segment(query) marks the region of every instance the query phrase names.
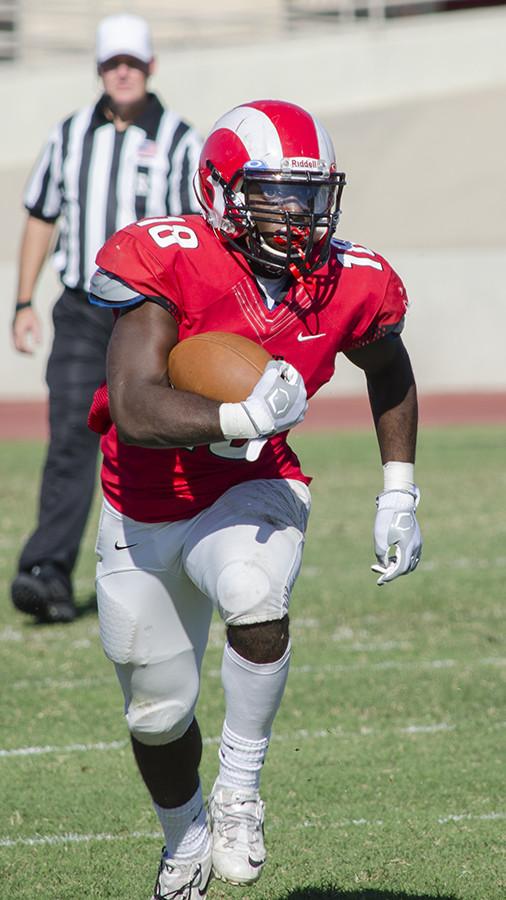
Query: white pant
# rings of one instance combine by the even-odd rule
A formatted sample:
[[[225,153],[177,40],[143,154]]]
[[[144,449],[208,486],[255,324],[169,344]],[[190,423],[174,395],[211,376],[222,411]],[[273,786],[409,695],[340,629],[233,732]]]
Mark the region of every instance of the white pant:
[[[142,743],[161,744],[182,737],[191,722],[198,696],[200,671],[213,608],[217,609],[226,625],[239,625],[280,619],[286,614],[293,585],[299,571],[310,504],[309,490],[303,483],[278,479],[245,482],[228,490],[214,504],[191,519],[166,523],[145,524],[127,518],[104,501],[97,540],[97,595],[101,638],[106,655],[114,662],[125,697],[127,719],[130,730]]]

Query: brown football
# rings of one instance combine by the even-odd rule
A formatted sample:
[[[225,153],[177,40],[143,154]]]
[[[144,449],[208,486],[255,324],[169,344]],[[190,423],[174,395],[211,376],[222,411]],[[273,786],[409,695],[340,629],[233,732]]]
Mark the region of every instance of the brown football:
[[[170,352],[168,362],[168,372],[170,381],[174,388],[199,394],[208,398],[224,402],[237,402],[246,399],[264,371],[266,364],[272,357],[264,348],[244,336],[225,332],[212,331],[193,335],[179,342]]]

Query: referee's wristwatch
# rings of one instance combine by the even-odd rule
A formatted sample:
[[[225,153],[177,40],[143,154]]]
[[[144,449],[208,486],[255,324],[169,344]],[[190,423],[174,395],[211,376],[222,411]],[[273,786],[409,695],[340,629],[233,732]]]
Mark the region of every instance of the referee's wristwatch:
[[[33,300],[30,299],[23,301],[17,301],[15,307],[15,315],[24,309],[28,308],[32,306],[32,301]]]

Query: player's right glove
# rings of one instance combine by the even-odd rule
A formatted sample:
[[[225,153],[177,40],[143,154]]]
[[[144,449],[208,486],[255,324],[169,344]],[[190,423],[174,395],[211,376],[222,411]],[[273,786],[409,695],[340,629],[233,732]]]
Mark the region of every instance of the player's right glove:
[[[422,537],[416,517],[416,509],[421,493],[413,484],[413,492],[405,490],[386,490],[377,497],[377,510],[374,527],[374,538],[375,552],[378,564],[371,566],[371,570],[381,575],[376,584],[381,585],[393,580],[399,576],[414,571],[420,559],[422,550]],[[390,548],[394,548],[394,555],[389,556]]]
[[[239,403],[222,403],[219,408],[220,424],[223,434],[226,439],[266,437],[286,430],[303,420],[307,407],[307,398],[305,385],[302,377],[296,369],[286,362],[270,360],[263,374],[246,400]]]

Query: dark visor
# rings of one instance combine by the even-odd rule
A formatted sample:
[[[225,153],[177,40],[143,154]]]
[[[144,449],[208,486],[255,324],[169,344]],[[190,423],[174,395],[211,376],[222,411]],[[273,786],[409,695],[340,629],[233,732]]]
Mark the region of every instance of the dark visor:
[[[296,204],[302,212],[313,213],[319,215],[329,212],[333,206],[336,189],[336,184],[298,183],[286,181],[251,179],[245,180],[245,188],[249,202],[253,206],[257,203],[286,207],[290,204]]]

